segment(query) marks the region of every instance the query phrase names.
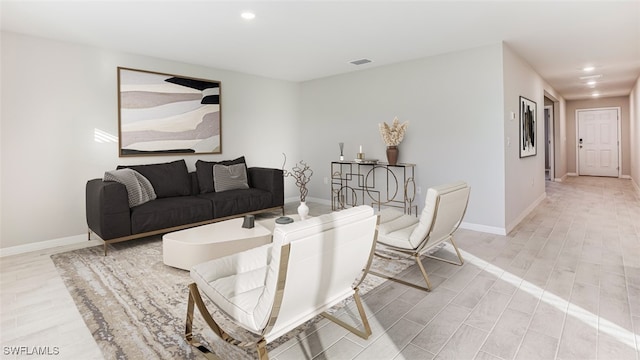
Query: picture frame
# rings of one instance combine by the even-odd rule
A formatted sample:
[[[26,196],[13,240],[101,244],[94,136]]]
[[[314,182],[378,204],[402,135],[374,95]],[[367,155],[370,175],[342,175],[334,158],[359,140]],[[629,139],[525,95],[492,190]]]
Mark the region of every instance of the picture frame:
[[[537,155],[537,103],[522,96],[520,96],[519,101],[520,116],[519,127],[519,157],[522,158]]]
[[[122,67],[118,67],[118,109],[119,157],[160,155],[217,154],[222,153],[221,132],[221,81],[216,81]]]

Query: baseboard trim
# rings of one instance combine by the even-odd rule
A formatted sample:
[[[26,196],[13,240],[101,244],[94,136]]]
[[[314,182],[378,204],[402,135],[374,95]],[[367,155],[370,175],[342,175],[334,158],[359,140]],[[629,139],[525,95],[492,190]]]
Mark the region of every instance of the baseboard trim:
[[[567,173],[566,176],[578,176],[578,174],[576,173]]]
[[[541,196],[537,199],[528,207],[515,219],[511,223],[507,225],[506,230],[507,234],[513,230],[520,222],[524,220],[524,218],[530,214],[547,196],[545,191]]]
[[[566,174],[564,175],[560,178],[555,178],[555,181],[558,182],[562,182],[566,180],[567,176],[569,176],[569,174]]]
[[[469,230],[498,235],[506,235],[507,233],[505,228],[496,227],[478,224],[463,222],[460,224],[460,228],[466,229]]]
[[[103,243],[102,240],[87,240],[87,234],[81,234],[83,235],[78,235],[55,239],[39,242],[21,245],[5,248],[0,248],[0,258],[14,255],[18,255],[36,251],[39,251],[54,248],[60,246],[62,246],[85,243],[95,243],[95,245],[99,245]]]

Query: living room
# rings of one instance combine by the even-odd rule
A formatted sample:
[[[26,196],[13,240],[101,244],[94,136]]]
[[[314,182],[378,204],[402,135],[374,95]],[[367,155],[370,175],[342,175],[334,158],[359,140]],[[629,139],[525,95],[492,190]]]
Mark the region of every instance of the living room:
[[[378,123],[392,121],[394,117],[411,122],[400,150],[400,161],[416,163],[418,185],[423,188],[463,178],[473,189],[463,228],[498,235],[508,234],[547,196],[543,156],[520,158],[517,153],[518,125],[518,100],[521,95],[537,103],[540,113],[547,97],[555,103],[557,137],[555,178],[562,180],[576,173],[575,140],[568,135],[575,127],[573,100],[567,100],[506,42],[499,41],[379,66],[365,67],[301,81],[255,75],[246,72],[139,54],[133,49],[119,49],[58,40],[2,30],[2,155],[0,185],[0,250],[3,257],[57,246],[86,243],[84,188],[88,179],[99,178],[118,165],[176,161],[176,156],[118,157],[118,125],[117,66],[220,81],[222,85],[222,154],[183,157],[192,171],[196,160],[220,160],[246,156],[248,166],[282,168],[284,152],[289,164],[304,159],[314,170],[308,199],[327,205],[331,190],[323,179],[330,178],[330,162],[339,158],[338,143],[344,142],[346,159],[354,158],[361,145],[368,158],[385,159],[385,147],[378,132]],[[640,181],[640,87],[637,75],[629,94],[584,100],[583,107],[617,106],[623,109],[622,128],[630,130],[622,135],[623,146],[621,177],[635,184],[637,192]],[[291,181],[285,181],[285,194],[288,204],[297,200],[297,190]],[[423,208],[424,199],[418,196],[418,210]]]
[[[557,102],[556,179],[576,172],[566,147],[575,140],[560,138],[574,127],[573,114],[567,112],[566,100],[506,43],[499,43],[303,82],[280,80],[101,48],[50,40],[3,31],[3,89],[12,89],[3,93],[3,154],[14,154],[3,159],[3,189],[28,187],[39,202],[35,208],[18,192],[6,191],[2,193],[2,250],[49,240],[84,237],[84,183],[119,165],[171,161],[176,157],[118,157],[117,66],[222,81],[222,154],[197,157],[206,160],[231,159],[245,154],[249,166],[282,167],[284,152],[290,164],[304,159],[316,173],[309,187],[309,198],[328,201],[330,190],[324,179],[330,178],[329,164],[339,156],[338,142],[344,142],[347,159],[354,157],[362,145],[368,158],[383,159],[385,148],[376,125],[398,118],[411,123],[401,147],[400,161],[416,163],[418,185],[423,188],[455,179],[465,179],[475,188],[465,220],[466,227],[493,233],[507,233],[545,196],[543,156],[520,158],[513,147],[518,135],[517,120],[510,120],[510,113],[518,114],[518,97],[523,96],[534,101],[541,111],[545,96]],[[623,157],[621,175],[638,183],[638,141],[634,140]],[[637,114],[623,113],[622,124],[637,130]],[[294,184],[287,182],[286,198],[295,198]],[[34,84],[38,84],[38,106],[32,106]],[[185,157],[190,170],[194,169],[195,157]],[[623,133],[622,144],[629,144],[632,133]],[[24,226],[33,219],[38,219],[40,227]],[[594,99],[594,107],[606,100]]]

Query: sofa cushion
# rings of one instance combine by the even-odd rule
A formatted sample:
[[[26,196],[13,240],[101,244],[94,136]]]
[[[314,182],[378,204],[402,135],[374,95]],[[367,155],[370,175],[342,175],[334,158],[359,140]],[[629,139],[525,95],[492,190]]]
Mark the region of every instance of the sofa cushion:
[[[271,207],[272,201],[272,197],[271,193],[264,190],[250,188],[248,189],[240,189],[221,192],[214,192],[197,195],[201,198],[210,200],[213,207],[213,217],[218,218],[247,212],[260,210]]]
[[[161,198],[146,203],[131,209],[131,230],[134,234],[188,224],[212,219],[213,217],[211,202],[194,196],[183,196],[181,197]]]
[[[246,164],[244,156],[243,156],[233,160],[228,160],[217,162],[211,162],[199,160],[196,161],[196,172],[200,189],[201,194],[213,192],[215,191],[214,185],[213,172],[213,166],[216,164],[226,165],[227,166],[237,164]]]
[[[248,183],[246,165],[244,164],[236,164],[228,166],[220,164],[215,164],[213,167],[213,175],[215,192],[219,192],[237,189],[249,189]]]
[[[135,170],[141,174],[150,181],[158,198],[164,198],[176,196],[187,196],[191,194],[191,183],[185,160],[178,160],[173,162],[156,164],[138,165],[122,165],[117,167],[117,169],[128,168]]]

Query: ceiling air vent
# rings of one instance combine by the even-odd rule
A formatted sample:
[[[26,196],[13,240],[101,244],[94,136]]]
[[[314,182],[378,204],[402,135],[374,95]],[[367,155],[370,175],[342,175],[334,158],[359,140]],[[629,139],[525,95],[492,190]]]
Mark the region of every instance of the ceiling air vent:
[[[367,59],[358,59],[360,60],[355,60],[350,62],[351,64],[356,65],[361,65],[366,64],[372,62],[371,60]]]

